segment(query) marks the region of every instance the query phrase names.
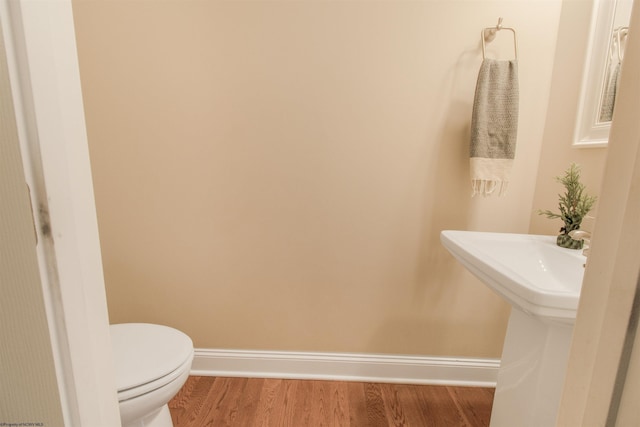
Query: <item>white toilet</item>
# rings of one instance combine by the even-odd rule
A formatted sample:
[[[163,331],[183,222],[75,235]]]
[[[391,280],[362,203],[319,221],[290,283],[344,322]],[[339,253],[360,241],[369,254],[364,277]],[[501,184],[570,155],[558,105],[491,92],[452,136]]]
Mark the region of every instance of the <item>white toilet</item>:
[[[166,326],[138,323],[110,324],[111,339],[114,355],[116,382],[122,427],[173,427],[167,403],[174,397],[186,381],[189,374],[194,354],[193,344],[190,338],[182,332]]]

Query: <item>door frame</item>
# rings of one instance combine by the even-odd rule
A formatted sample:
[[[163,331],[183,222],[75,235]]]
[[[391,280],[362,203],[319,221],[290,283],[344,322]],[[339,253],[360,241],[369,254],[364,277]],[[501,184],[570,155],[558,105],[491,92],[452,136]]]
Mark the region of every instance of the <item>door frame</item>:
[[[37,252],[56,370],[66,426],[118,426],[120,422],[109,330],[109,325],[82,98],[71,0],[0,0],[0,18],[4,39],[26,181],[30,188],[38,239]]]

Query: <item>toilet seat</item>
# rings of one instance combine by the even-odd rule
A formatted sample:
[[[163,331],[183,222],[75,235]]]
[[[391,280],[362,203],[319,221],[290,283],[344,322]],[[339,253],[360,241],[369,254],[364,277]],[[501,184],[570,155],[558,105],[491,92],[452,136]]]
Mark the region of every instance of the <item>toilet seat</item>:
[[[118,391],[117,396],[120,403],[133,399],[147,393],[151,392],[169,384],[170,383],[182,377],[186,369],[188,371],[192,362],[191,357],[178,368],[168,375],[162,377],[146,384],[121,391]]]
[[[117,393],[119,403],[155,390],[168,384],[183,374],[185,370],[190,368],[193,356],[193,345],[191,339],[183,333],[175,329],[165,326],[141,323],[113,324],[110,328],[115,368]]]

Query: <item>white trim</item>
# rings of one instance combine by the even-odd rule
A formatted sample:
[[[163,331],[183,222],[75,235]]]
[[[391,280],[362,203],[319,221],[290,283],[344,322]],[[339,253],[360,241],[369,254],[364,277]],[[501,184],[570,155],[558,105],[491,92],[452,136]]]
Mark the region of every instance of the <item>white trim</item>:
[[[436,357],[373,354],[300,352],[254,351],[207,349],[196,349],[190,375],[236,377],[333,380],[444,385],[495,387],[500,361],[496,359]]]
[[[615,15],[616,3],[609,0],[594,0],[589,31],[589,40],[583,69],[584,73],[582,80],[580,99],[578,106],[577,119],[574,132],[573,146],[579,148],[590,148],[607,147],[612,122],[600,122],[599,117],[605,74],[606,61]]]

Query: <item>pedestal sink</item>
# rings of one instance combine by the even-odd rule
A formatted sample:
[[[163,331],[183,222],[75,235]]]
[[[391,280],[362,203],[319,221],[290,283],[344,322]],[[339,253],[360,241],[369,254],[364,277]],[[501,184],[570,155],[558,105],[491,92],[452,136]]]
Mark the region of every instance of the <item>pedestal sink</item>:
[[[556,245],[554,236],[445,230],[441,232],[441,242],[458,261],[512,306],[499,371],[491,418],[491,427],[542,427],[555,425],[581,287],[586,259],[580,251],[561,248]]]

